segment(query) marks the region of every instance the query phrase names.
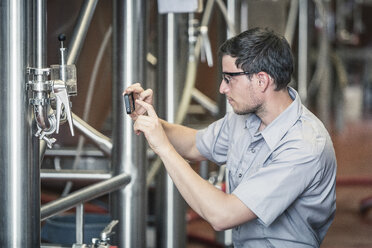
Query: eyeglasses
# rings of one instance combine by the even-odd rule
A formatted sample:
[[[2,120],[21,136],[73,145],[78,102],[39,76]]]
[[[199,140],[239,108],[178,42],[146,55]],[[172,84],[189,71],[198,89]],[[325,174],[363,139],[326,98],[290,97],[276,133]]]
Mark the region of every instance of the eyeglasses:
[[[222,79],[227,83],[225,84],[229,84],[232,78],[232,77],[244,75],[249,75],[254,73],[251,72],[244,71],[242,72],[222,72]]]

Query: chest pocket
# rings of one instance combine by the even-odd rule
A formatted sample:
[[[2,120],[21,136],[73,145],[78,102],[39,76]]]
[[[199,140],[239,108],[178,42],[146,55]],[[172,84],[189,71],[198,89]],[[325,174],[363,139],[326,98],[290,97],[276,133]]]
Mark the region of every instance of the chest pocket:
[[[227,161],[226,164],[227,168],[232,176],[235,176],[237,173],[239,166],[240,162],[240,158],[232,152],[229,152],[227,157]]]
[[[237,186],[241,181],[243,177],[242,164],[242,154],[242,150],[233,147],[233,149],[230,149],[228,153],[227,159],[226,166],[229,171],[229,178],[230,192],[232,192]]]

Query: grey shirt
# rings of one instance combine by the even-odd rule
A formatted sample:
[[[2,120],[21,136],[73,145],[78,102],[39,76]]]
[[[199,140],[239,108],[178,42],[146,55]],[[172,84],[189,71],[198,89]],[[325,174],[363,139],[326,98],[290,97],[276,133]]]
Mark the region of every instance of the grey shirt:
[[[223,118],[211,124],[208,128],[198,131],[196,138],[196,144],[199,151],[203,156],[217,164],[226,164],[229,174],[229,192],[235,195],[251,210],[256,214],[258,218],[233,228],[233,241],[235,247],[319,247],[334,217],[336,206],[335,184],[337,164],[332,142],[328,133],[321,121],[306,108],[302,104],[296,91],[292,88],[287,88],[293,100],[290,106],[262,131],[258,131],[261,121],[255,114],[239,115],[230,112]]]

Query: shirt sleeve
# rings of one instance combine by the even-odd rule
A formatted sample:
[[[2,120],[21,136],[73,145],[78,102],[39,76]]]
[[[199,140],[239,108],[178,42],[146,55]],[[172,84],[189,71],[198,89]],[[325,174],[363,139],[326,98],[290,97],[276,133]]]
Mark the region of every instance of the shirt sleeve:
[[[297,147],[295,148],[287,149],[279,153],[267,166],[263,167],[240,183],[233,192],[248,208],[254,212],[264,225],[268,226],[292,204],[310,185],[315,185],[320,179],[321,173],[319,163],[319,154]]]
[[[197,132],[196,137],[196,146],[198,150],[204,157],[213,162],[220,165],[226,163],[229,140],[228,131],[228,119],[226,115],[225,117],[213,123],[206,128]]]

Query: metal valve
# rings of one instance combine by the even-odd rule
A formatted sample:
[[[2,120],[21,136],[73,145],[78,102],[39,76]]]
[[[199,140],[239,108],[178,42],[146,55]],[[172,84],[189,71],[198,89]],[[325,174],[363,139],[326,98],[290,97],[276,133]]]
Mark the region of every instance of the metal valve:
[[[66,116],[72,136],[74,136],[73,121],[69,98],[69,96],[74,96],[77,92],[77,84],[76,69],[75,65],[66,65],[66,49],[64,46],[64,42],[66,38],[64,35],[60,35],[58,39],[60,43],[60,65],[53,65],[49,68],[27,68],[27,72],[31,79],[28,83],[28,89],[32,90],[33,96],[29,101],[34,107],[35,118],[37,122],[38,131],[35,135],[41,139],[45,140],[50,149],[56,140],[53,138],[48,137],[55,132],[58,134],[61,116]],[[53,112],[52,105],[55,99],[56,111]]]
[[[66,50],[64,46],[64,42],[66,38],[64,35],[60,35],[58,38],[60,42],[60,65],[51,65],[51,79],[53,83],[53,92],[56,98],[56,116],[57,120],[56,133],[59,133],[60,118],[62,114],[62,107],[64,107],[64,111],[67,117],[67,118],[72,136],[74,136],[72,113],[70,106],[69,95],[76,95],[76,69],[75,65],[66,65]]]
[[[114,234],[113,229],[118,223],[120,221],[116,220],[113,220],[107,225],[101,233],[100,235],[100,239],[94,238],[92,239],[93,247],[96,248],[100,248],[111,247],[108,242],[110,240],[110,236],[111,236]]]
[[[101,241],[105,241],[104,242],[108,241],[110,236],[114,234],[114,232],[112,231],[114,227],[118,224],[119,221],[118,220],[114,220],[110,222],[101,233]]]

